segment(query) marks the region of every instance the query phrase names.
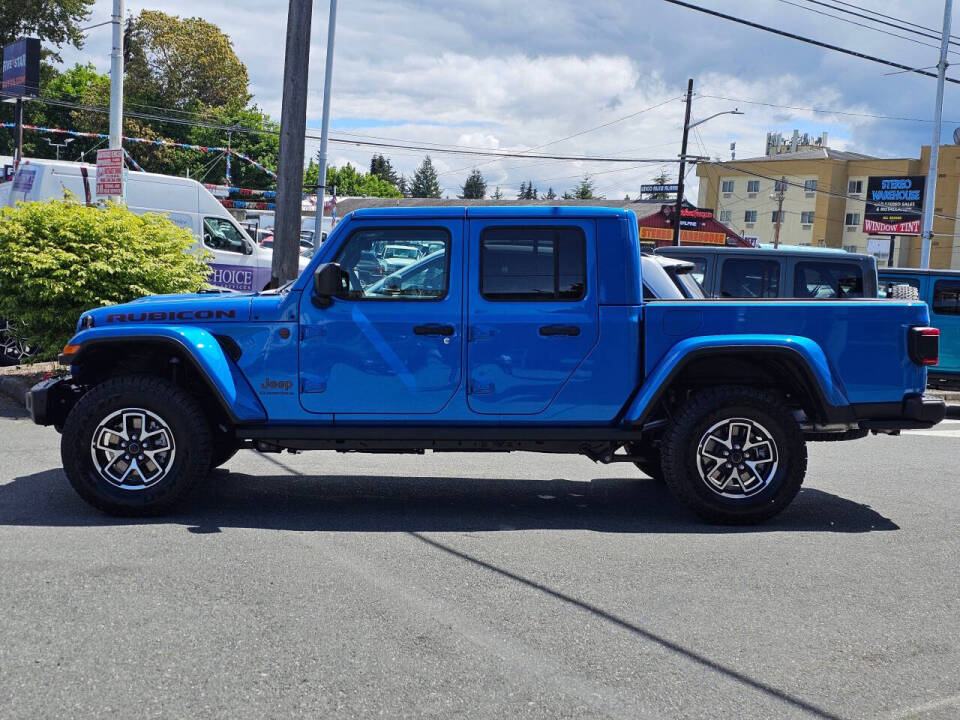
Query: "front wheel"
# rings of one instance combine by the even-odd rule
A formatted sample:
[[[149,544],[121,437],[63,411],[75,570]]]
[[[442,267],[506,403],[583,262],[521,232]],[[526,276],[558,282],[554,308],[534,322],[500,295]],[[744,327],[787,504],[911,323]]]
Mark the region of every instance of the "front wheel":
[[[132,375],[109,380],[95,387],[79,400],[66,419],[61,442],[61,454],[66,474],[72,486],[85,501],[108,514],[134,516],[156,515],[167,511],[185,495],[210,469],[212,449],[208,423],[199,404],[189,393],[163,378],[144,375]]]
[[[702,391],[692,396],[665,433],[662,445],[662,458],[665,481],[674,495],[708,523],[749,524],[769,519],[784,509],[799,492],[806,471],[807,453],[802,433],[791,413],[770,392],[742,386],[723,386]]]

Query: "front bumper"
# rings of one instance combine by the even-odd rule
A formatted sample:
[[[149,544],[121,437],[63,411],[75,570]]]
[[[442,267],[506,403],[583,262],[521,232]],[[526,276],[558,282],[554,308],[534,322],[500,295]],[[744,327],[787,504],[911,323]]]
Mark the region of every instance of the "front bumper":
[[[73,383],[71,376],[56,378],[49,378],[35,385],[26,394],[26,408],[36,424],[45,426],[54,425],[59,428],[63,425],[67,415],[81,393]]]
[[[924,429],[932,427],[944,419],[947,405],[943,399],[916,394],[905,397],[901,403],[885,403],[854,406],[860,428],[878,431],[892,431],[908,429]]]

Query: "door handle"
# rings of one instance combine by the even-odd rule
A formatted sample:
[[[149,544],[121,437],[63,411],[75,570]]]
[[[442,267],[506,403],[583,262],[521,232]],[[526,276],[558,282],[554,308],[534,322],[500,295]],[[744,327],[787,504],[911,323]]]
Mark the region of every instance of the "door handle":
[[[580,333],[580,329],[578,326],[568,325],[548,325],[539,327],[539,334],[542,336],[578,336]]]
[[[414,333],[421,336],[428,335],[437,335],[447,337],[452,336],[455,331],[454,325],[448,325],[432,323],[420,325],[414,327]]]

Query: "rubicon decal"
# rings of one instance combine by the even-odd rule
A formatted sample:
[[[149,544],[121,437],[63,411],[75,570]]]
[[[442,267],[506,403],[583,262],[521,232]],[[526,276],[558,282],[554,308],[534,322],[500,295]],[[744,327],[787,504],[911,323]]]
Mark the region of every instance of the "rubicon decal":
[[[153,322],[171,320],[216,320],[235,319],[237,312],[233,309],[219,309],[215,310],[189,310],[167,311],[157,311],[133,313],[116,313],[108,314],[106,321],[110,323],[143,322]]]

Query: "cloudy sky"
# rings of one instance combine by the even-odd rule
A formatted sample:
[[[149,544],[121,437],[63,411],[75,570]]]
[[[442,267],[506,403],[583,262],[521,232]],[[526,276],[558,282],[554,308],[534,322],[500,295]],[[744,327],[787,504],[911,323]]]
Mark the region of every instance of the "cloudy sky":
[[[762,155],[766,131],[829,133],[831,146],[886,157],[919,155],[919,146],[931,140],[935,80],[911,74],[890,75],[890,68],[782,38],[656,0],[556,0],[522,3],[511,0],[344,0],[339,4],[331,113],[332,134],[336,137],[436,144],[437,148],[495,148],[569,155],[614,156],[650,160],[676,158],[679,150],[686,79],[695,78],[694,120],[738,106],[746,115],[720,117],[701,126],[691,137],[691,153],[730,159],[729,143],[736,142],[737,157]],[[254,100],[276,118],[280,116],[286,6],[284,0],[166,0],[162,3],[127,0],[127,13],[155,7],[180,16],[201,16],[231,36],[237,54],[249,69]],[[570,189],[588,171],[606,197],[632,196],[662,168],[675,177],[676,166],[656,162],[621,165],[528,159],[484,159],[433,152],[445,195],[455,196],[468,172],[478,166],[492,188],[498,185],[512,198],[522,181],[530,179],[541,191]],[[936,65],[938,52],[933,41],[914,36],[908,41],[822,15],[828,10],[804,0],[691,0],[700,5],[916,67]],[[314,3],[307,127],[320,128],[328,2]],[[935,29],[942,25],[941,0],[855,0],[853,4]],[[63,52],[65,62],[92,62],[104,73],[109,67],[110,27],[92,30],[84,50]],[[367,166],[372,150],[338,143],[330,146],[330,162]],[[960,123],[960,86],[947,84],[944,141]],[[424,152],[395,149],[384,151],[401,171],[410,176]],[[109,19],[112,0],[97,0],[89,23]],[[307,153],[316,152],[319,142],[308,140]],[[886,26],[888,32],[906,36],[903,30]],[[785,107],[829,109],[826,113]]]

